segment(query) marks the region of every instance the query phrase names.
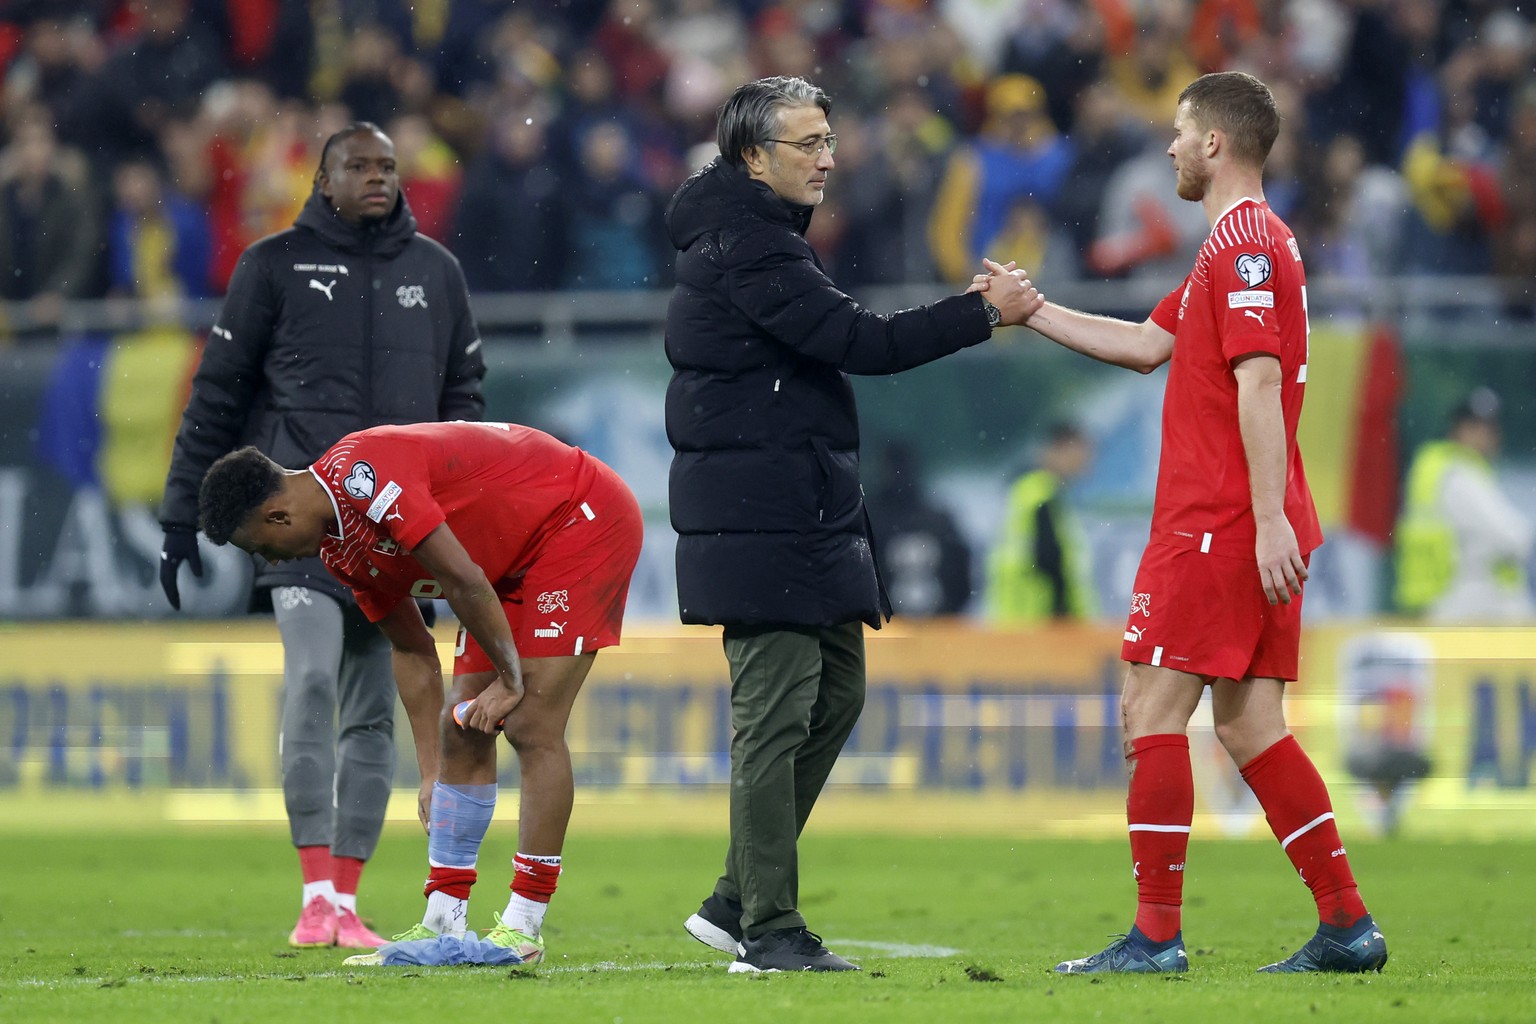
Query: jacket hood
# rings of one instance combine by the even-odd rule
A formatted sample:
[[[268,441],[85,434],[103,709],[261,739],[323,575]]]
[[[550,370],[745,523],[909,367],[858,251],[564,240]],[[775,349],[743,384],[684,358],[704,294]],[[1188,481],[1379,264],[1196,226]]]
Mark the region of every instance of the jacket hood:
[[[668,205],[665,216],[669,238],[676,250],[686,250],[704,233],[743,216],[754,216],[772,223],[781,224],[804,236],[814,208],[786,202],[775,194],[770,187],[718,157],[682,183]]]
[[[403,191],[398,192],[396,206],[381,223],[364,227],[354,226],[342,220],[315,185],[294,225],[313,231],[327,246],[346,253],[358,255],[371,254],[389,259],[399,254],[417,233],[417,222],[410,210]]]

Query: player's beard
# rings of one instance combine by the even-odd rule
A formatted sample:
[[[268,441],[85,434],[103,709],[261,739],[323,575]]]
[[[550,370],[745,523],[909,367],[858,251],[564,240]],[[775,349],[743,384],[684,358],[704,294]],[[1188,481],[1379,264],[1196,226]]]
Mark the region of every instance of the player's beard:
[[[1185,201],[1198,202],[1203,200],[1209,181],[1208,175],[1198,172],[1194,169],[1186,169],[1181,167],[1177,172],[1176,179],[1176,190],[1179,197]]]

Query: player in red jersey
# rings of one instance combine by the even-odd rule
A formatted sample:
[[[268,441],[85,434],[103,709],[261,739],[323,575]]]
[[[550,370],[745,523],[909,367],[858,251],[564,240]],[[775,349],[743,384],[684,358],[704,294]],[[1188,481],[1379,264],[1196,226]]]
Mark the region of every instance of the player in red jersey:
[[[523,425],[461,422],[377,427],[347,435],[305,471],[286,471],[253,448],[239,449],[214,463],[200,487],[200,523],[210,542],[233,544],[272,562],[318,554],[332,574],[352,588],[363,612],[383,630],[392,645],[399,692],[412,726],[422,781],[417,811],[429,835],[428,907],[423,922],[395,941],[462,937],[478,851],[491,819],[496,797],[495,731],[502,728],[517,754],[521,773],[519,836],[511,899],[484,941],[515,951],[517,961],[534,964],[543,958],[542,918],[560,873],[562,847],[573,801],[573,775],[564,728],[597,649],[618,643],[628,587],[641,545],[642,518],[632,493],[613,471],[585,452]],[[461,728],[444,712],[443,679],[435,645],[413,598],[445,598],[461,623],[450,704],[473,699]],[[348,959],[349,963],[383,963],[386,950]]]
[[[1317,933],[1293,956],[1260,969],[1267,972],[1379,971],[1387,959],[1384,940],[1359,896],[1322,778],[1286,727],[1282,703],[1285,682],[1297,679],[1301,602],[1310,552],[1323,541],[1295,439],[1307,374],[1308,329],[1305,275],[1295,237],[1263,200],[1262,170],[1281,123],[1268,87],[1248,74],[1224,72],[1202,76],[1181,93],[1170,149],[1180,198],[1202,203],[1212,227],[1189,276],[1141,324],[1084,314],[1047,301],[1025,324],[1056,343],[1103,361],[1147,372],[1171,362],[1163,405],[1162,448],[1151,532],[1134,587],[1121,655],[1129,664],[1121,702],[1130,779],[1127,808],[1138,908],[1133,928],[1098,954],[1057,965],[1061,973],[1186,971],[1181,931],[1182,881],[1194,802],[1186,724],[1209,685],[1217,736],[1258,798],[1274,833],[1315,898],[1321,919]],[[972,286],[984,291],[991,276],[1024,272],[990,263]]]

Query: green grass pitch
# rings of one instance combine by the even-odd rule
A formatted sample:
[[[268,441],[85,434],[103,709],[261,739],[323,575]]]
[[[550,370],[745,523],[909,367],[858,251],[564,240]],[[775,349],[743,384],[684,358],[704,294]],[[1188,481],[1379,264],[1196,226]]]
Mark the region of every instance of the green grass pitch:
[[[1392,959],[1382,976],[1283,977],[1254,975],[1254,967],[1282,957],[1306,939],[1315,924],[1308,895],[1273,842],[1196,840],[1189,854],[1185,929],[1192,970],[1182,977],[1059,978],[1049,972],[1058,959],[1094,951],[1129,924],[1133,893],[1123,841],[817,834],[815,821],[802,846],[802,905],[814,930],[864,969],[847,975],[728,975],[725,958],[688,938],[679,925],[708,891],[723,850],[721,837],[573,836],[548,928],[550,960],[531,974],[500,968],[345,968],[340,951],[290,951],[284,941],[298,909],[296,862],[281,828],[190,829],[107,834],[8,831],[0,845],[0,1022],[367,1022],[462,1021],[783,1024],[794,1022],[1112,1021],[1245,1024],[1262,1021],[1516,1022],[1536,1020],[1532,914],[1536,844],[1400,840],[1352,844],[1351,859],[1389,943]],[[364,880],[362,914],[386,934],[418,920],[426,842],[407,828],[391,826]],[[485,850],[471,925],[483,931],[505,901],[512,837],[495,830]]]

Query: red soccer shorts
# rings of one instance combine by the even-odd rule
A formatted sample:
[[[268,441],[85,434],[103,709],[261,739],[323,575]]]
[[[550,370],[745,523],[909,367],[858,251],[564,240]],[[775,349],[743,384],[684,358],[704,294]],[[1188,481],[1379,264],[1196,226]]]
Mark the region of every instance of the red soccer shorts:
[[[1302,597],[1294,596],[1289,604],[1268,605],[1255,562],[1151,543],[1144,552],[1136,578],[1122,646],[1122,659],[1199,675],[1240,680],[1250,677],[1296,680],[1298,671]]]
[[[629,488],[604,465],[572,521],[548,537],[520,579],[500,582],[496,587],[520,657],[537,658],[578,655],[618,644],[630,580],[641,548],[643,524],[639,507]],[[456,675],[493,671],[494,665],[477,642],[460,627],[454,669]]]

